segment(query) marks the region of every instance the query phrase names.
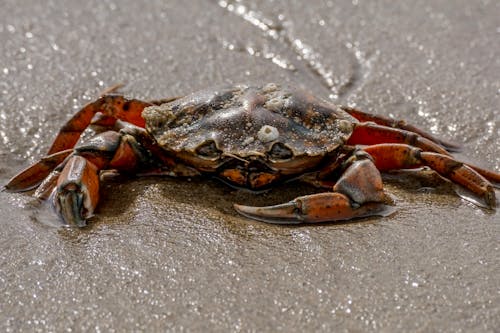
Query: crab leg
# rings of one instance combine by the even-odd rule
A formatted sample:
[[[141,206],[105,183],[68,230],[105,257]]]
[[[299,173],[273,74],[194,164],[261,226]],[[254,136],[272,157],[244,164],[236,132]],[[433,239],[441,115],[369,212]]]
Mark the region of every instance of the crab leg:
[[[481,175],[489,181],[494,187],[499,188],[500,188],[500,174],[495,172],[478,167],[474,165],[466,164],[467,166],[475,171]]]
[[[369,114],[353,108],[349,107],[342,106],[341,108],[355,118],[361,122],[371,122],[387,127],[396,128],[404,130],[415,133],[422,137],[426,138],[444,147],[448,151],[452,152],[456,152],[461,150],[459,145],[454,143],[437,138],[433,135],[410,124],[408,124],[403,120],[396,120],[377,115]]]
[[[37,187],[51,172],[55,168],[65,160],[73,151],[72,149],[67,149],[42,158],[40,161],[21,171],[15,176],[5,185],[5,189],[11,192],[19,192],[32,190],[32,189]]]
[[[413,132],[401,129],[378,125],[371,123],[359,123],[355,125],[353,133],[346,143],[349,145],[371,145],[387,143],[401,143],[408,144],[426,151],[430,151],[440,153],[444,155],[450,155],[446,150],[436,143]]]
[[[289,202],[273,206],[261,207],[244,206],[235,204],[235,209],[244,216],[269,223],[286,224],[311,223],[331,221],[349,220],[355,218],[370,216],[386,216],[393,213],[394,209],[384,203],[387,199],[383,191],[382,179],[379,172],[369,157],[364,154],[359,154],[351,159],[350,164],[333,188],[333,192],[326,192],[298,197]]]
[[[461,185],[482,199],[488,208],[494,208],[496,205],[495,192],[492,185],[486,178],[495,177],[493,181],[500,179],[500,175],[494,173],[490,171],[485,177],[479,172],[465,164],[456,160],[449,156],[436,153],[423,151],[420,149],[404,144],[380,144],[363,148],[363,150],[370,154],[373,158],[375,164],[379,170],[384,171],[399,169],[406,169],[427,166],[439,173],[442,176],[456,183]]]
[[[144,129],[130,125],[130,127],[119,132],[115,131],[107,131],[97,135],[84,144],[75,148],[52,154],[17,175],[6,185],[6,189],[12,191],[20,191],[29,189],[39,184],[42,179],[46,177],[36,191],[34,196],[44,200],[50,198],[56,211],[60,216],[65,224],[84,226],[87,218],[91,216],[97,204],[99,197],[99,170],[112,169],[128,172],[134,172],[144,165],[151,166],[155,165],[148,152],[144,146],[150,146],[154,144],[147,140]]]
[[[127,99],[122,96],[116,95],[108,95],[102,97],[97,100],[86,105],[79,111],[62,127],[48,152],[48,155],[64,150],[69,149],[74,147],[83,131],[87,128],[96,114],[100,112],[111,120],[121,119],[137,126],[144,127],[144,120],[141,116],[143,109],[148,106],[152,105],[151,103],[133,99]]]
[[[352,145],[368,145],[366,146],[384,144],[405,144],[422,149],[424,151],[437,153],[443,155],[449,156],[450,159],[453,159],[449,153],[440,146],[426,138],[420,136],[420,135],[404,130],[369,123],[356,124],[351,137],[347,140],[347,144]],[[494,186],[498,187],[500,183],[500,175],[497,173],[483,169],[473,165],[465,164],[470,168],[474,170],[492,182]]]

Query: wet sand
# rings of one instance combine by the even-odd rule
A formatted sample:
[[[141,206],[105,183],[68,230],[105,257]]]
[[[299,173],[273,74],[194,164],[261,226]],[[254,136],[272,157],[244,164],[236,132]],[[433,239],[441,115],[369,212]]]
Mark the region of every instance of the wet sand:
[[[260,195],[237,191],[213,180],[143,179],[109,181],[102,187],[102,201],[89,227],[81,230],[50,227],[57,220],[47,209],[35,209],[29,196],[0,192],[0,331],[269,331],[404,331],[495,332],[500,326],[500,213],[481,209],[456,196],[451,186],[424,175],[386,176],[388,192],[394,197],[398,212],[390,217],[366,219],[349,223],[283,227],[250,221],[234,213],[232,202],[262,205],[276,203],[310,192],[311,188],[289,184]],[[495,2],[451,2],[417,1],[410,5],[390,2],[326,1],[189,1],[150,1],[143,5],[132,1],[48,2],[4,0],[0,6],[0,183],[4,183],[18,170],[44,155],[60,126],[82,105],[97,97],[102,90],[119,82],[128,84],[121,90],[127,95],[148,100],[182,95],[204,87],[242,82],[280,82],[300,86],[334,102],[358,107],[366,111],[403,119],[465,146],[458,158],[499,172],[500,168],[500,106],[498,23]]]

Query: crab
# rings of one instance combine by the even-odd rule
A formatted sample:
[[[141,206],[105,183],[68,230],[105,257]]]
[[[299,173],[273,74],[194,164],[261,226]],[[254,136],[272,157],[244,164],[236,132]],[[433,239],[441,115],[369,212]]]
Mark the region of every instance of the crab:
[[[494,187],[500,185],[500,174],[455,160],[450,154],[460,148],[404,122],[365,113],[353,108],[334,105],[302,90],[272,83],[261,86],[241,85],[205,90],[182,97],[150,102],[126,98],[120,95],[108,94],[85,106],[62,127],[46,156],[14,177],[5,185],[6,189],[15,192],[35,189],[34,196],[42,200],[49,200],[64,224],[83,227],[98,205],[101,176],[105,171],[114,170],[122,174],[147,175],[162,175],[178,177],[213,176],[232,186],[257,191],[265,190],[278,183],[301,179],[327,189],[323,192],[298,197],[286,203],[262,207],[234,204],[235,210],[248,218],[273,223],[309,223],[347,220],[369,216],[387,216],[394,211],[390,198],[384,191],[380,171],[427,167],[471,193],[474,203],[494,210],[496,203]],[[82,141],[87,128],[92,128],[95,135]]]

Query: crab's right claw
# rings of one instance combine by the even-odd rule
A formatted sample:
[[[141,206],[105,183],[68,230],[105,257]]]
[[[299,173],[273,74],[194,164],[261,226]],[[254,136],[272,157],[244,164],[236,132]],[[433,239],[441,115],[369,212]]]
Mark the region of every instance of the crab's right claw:
[[[272,206],[260,207],[247,206],[235,204],[234,207],[239,213],[249,218],[269,223],[282,224],[292,224],[343,221],[358,218],[372,216],[387,216],[391,214],[396,210],[392,207],[379,202],[369,202],[361,205],[353,204],[345,194],[334,192],[326,192],[299,197],[287,203]]]

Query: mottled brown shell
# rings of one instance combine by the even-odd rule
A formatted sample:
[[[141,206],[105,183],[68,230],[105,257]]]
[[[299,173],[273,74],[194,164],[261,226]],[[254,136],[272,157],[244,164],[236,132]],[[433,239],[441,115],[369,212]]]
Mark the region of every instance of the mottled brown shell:
[[[334,105],[320,100],[305,92],[295,89],[285,88],[273,83],[262,86],[250,86],[242,85],[201,91],[162,105],[148,107],[143,113],[147,129],[164,149],[176,153],[185,152],[194,154],[208,144],[215,144],[216,148],[223,153],[241,157],[264,156],[274,149],[290,150],[294,156],[318,156],[333,151],[347,140],[352,132],[355,119]]]

